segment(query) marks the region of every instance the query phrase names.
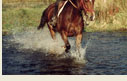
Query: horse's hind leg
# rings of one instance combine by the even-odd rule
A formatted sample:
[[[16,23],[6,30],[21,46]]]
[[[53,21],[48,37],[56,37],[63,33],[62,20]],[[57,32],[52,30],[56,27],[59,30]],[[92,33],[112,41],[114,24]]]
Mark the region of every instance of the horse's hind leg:
[[[53,29],[52,25],[48,24],[48,26],[52,39],[55,40],[56,39],[55,35],[55,31]]]
[[[79,55],[80,57],[81,55],[80,50],[81,46],[82,36],[82,34],[78,34],[76,37],[76,50],[78,51]]]
[[[65,44],[65,49],[66,47],[65,52],[68,53],[69,51],[69,50],[71,47],[68,40],[67,34],[63,31],[62,30],[61,35],[63,40]]]

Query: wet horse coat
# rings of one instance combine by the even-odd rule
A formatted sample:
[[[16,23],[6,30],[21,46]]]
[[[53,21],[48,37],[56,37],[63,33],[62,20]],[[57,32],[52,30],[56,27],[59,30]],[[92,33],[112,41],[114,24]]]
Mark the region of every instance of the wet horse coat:
[[[55,8],[55,4],[51,4],[43,13],[40,24],[38,28],[39,29],[43,27],[45,23],[47,23],[51,34],[52,38],[55,39],[55,31],[59,32],[60,33],[63,40],[65,44],[65,49],[66,47],[65,51],[68,52],[71,47],[68,40],[68,37],[76,36],[76,47],[79,53],[79,51],[82,38],[82,33],[84,29],[84,25],[83,21],[84,23],[83,18],[81,13],[83,10],[85,14],[89,17],[90,17],[91,20],[93,20],[94,16],[94,9],[93,11],[94,0],[71,0],[71,3],[70,1],[66,3],[66,4],[63,10],[59,16],[57,20],[57,23],[55,27],[54,27],[48,23],[51,19],[53,15],[53,12]],[[62,4],[62,2],[58,4],[61,6]],[[76,5],[76,7],[72,6],[75,5]]]

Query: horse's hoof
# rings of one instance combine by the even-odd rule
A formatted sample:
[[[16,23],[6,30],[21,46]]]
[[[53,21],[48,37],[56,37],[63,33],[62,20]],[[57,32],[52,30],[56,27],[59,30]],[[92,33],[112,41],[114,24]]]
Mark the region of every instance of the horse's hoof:
[[[71,47],[70,45],[67,45],[66,48],[67,49],[69,50]]]
[[[65,51],[66,53],[70,53],[70,49],[67,49],[66,47]]]
[[[70,51],[67,49],[64,51],[67,53]]]

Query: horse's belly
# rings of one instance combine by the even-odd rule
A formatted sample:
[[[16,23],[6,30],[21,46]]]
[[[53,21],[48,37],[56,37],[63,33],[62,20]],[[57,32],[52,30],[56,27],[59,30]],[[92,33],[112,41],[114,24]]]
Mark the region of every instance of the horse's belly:
[[[68,33],[67,36],[70,37],[75,36],[75,34],[73,33]]]

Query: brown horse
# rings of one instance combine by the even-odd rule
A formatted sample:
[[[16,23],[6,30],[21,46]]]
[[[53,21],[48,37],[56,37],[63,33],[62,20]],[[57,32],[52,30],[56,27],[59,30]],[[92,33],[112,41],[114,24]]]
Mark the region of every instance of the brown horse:
[[[75,36],[76,36],[76,47],[79,53],[79,51],[82,38],[82,33],[84,29],[84,23],[83,18],[81,13],[83,10],[85,14],[91,21],[94,20],[94,15],[95,17],[94,10],[94,0],[69,0],[63,10],[59,16],[57,20],[57,23],[55,27],[54,27],[48,23],[51,19],[53,15],[55,7],[55,3],[51,4],[46,10],[45,9],[42,15],[40,25],[39,24],[38,29],[43,28],[46,22],[48,26],[51,34],[52,38],[55,39],[55,33],[56,31],[60,33],[63,40],[65,44],[65,49],[66,47],[65,51],[68,52],[71,47],[68,40],[68,37]],[[63,4],[62,0],[59,4],[59,6],[60,8]]]

